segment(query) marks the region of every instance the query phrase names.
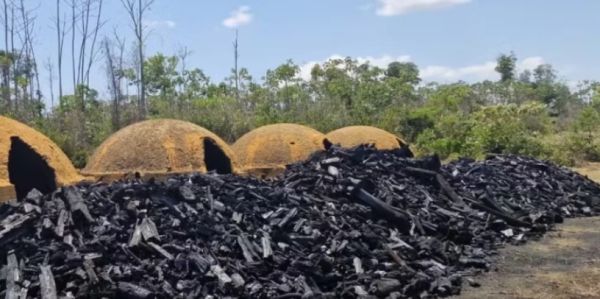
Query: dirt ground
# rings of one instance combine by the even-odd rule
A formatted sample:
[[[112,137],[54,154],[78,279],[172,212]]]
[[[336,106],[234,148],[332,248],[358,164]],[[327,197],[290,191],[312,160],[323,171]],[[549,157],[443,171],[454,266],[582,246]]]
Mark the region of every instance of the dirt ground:
[[[600,183],[600,163],[593,163],[589,162],[581,166],[582,167],[575,168],[576,171],[582,174],[587,176],[592,179]]]
[[[482,286],[477,288],[465,285],[462,295],[455,298],[462,299],[499,298],[541,298],[545,299],[566,298],[600,298],[600,217],[571,219],[561,225],[538,241],[533,241],[523,246],[509,246],[500,251],[495,268],[488,273],[474,278]],[[600,182],[600,163],[595,163],[575,170],[595,180]]]

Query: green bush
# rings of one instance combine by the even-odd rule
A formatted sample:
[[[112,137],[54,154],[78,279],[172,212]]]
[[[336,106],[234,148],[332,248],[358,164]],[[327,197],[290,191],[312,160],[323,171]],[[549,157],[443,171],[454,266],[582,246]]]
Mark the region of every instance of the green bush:
[[[591,105],[582,110],[575,122],[573,126],[573,132],[568,139],[570,150],[578,155],[580,160],[595,161],[593,162],[600,161],[600,111],[595,107]]]
[[[436,153],[443,158],[460,155],[479,158],[488,153],[507,153],[537,156],[543,156],[547,154],[547,150],[543,143],[542,138],[549,130],[549,118],[543,105],[535,103],[529,103],[521,106],[510,104],[484,107],[470,115],[464,115],[459,112],[451,112],[439,116],[433,128],[424,130],[416,140],[416,145],[426,153]]]

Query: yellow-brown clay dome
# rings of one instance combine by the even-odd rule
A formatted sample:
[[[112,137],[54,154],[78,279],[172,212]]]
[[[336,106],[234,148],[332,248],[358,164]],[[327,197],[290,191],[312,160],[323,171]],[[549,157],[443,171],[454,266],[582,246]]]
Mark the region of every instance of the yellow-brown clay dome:
[[[229,147],[220,137],[206,129],[191,123],[183,121],[166,119],[158,119],[140,122],[124,128],[113,134],[99,146],[91,157],[82,173],[99,178],[115,178],[119,176],[137,173],[147,176],[182,173],[215,171],[219,173],[231,173],[235,170],[237,165],[233,153]]]
[[[279,124],[267,125],[253,130],[245,134],[234,143],[232,147],[241,166],[246,172],[253,174],[273,174],[285,169],[285,166],[309,158],[311,154],[323,150],[328,146],[328,142],[323,134],[311,128],[301,125],[299,124]]]
[[[373,145],[380,150],[392,150],[401,148],[406,146],[408,144],[397,136],[384,130],[375,127],[367,126],[349,126],[335,130],[327,134],[326,137],[332,144],[340,146],[344,148],[352,148],[361,145]]]
[[[43,193],[49,193],[53,191],[59,186],[76,183],[83,179],[78,173],[68,158],[58,146],[43,134],[24,124],[8,118],[0,116],[0,200],[7,200],[16,196],[21,198],[34,188]]]

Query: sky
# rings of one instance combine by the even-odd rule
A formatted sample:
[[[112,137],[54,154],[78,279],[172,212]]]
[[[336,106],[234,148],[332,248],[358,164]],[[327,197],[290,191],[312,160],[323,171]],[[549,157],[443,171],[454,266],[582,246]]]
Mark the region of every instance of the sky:
[[[393,61],[409,61],[418,64],[423,81],[452,82],[462,80],[469,82],[499,78],[494,71],[496,57],[502,53],[514,52],[519,59],[518,66],[520,70],[531,69],[543,63],[550,63],[558,70],[560,79],[572,86],[579,80],[600,80],[600,1],[596,0],[255,0],[156,0],[144,20],[148,31],[147,56],[159,52],[172,56],[185,47],[192,52],[186,65],[200,68],[214,81],[219,81],[228,76],[233,64],[233,42],[235,29],[239,31],[240,65],[249,69],[252,75],[259,80],[265,73],[290,59],[302,67],[302,77],[308,77],[311,66],[331,58],[348,56],[379,66],[384,66]],[[28,0],[33,7],[37,2],[36,37],[35,43],[38,61],[56,60],[56,34],[52,24],[55,15],[54,0]],[[134,40],[128,19],[120,0],[105,0],[103,35],[112,35],[114,31],[132,44]],[[92,75],[93,87],[105,93],[106,85],[104,62],[99,60]],[[47,73],[41,69],[43,90],[49,85]],[[70,71],[63,75],[70,79]]]

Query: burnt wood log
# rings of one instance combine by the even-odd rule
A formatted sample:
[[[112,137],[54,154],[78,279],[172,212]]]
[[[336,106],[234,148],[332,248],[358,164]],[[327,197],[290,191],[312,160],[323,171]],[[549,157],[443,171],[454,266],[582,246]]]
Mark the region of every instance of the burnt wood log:
[[[78,189],[71,187],[67,187],[63,191],[67,200],[72,214],[75,219],[81,219],[85,220],[89,223],[94,221],[93,217],[92,217],[84,200]]]
[[[20,271],[17,258],[14,252],[10,252],[7,258],[7,265],[5,269],[6,281],[6,293],[5,298],[9,299],[16,299],[20,297],[20,289],[18,285],[21,279],[21,271]]]
[[[145,288],[131,283],[123,282],[118,282],[118,292],[119,298],[143,299],[151,298],[153,293],[149,290]]]
[[[53,274],[51,270],[51,266],[47,265],[43,266],[40,266],[39,283],[40,281],[40,294],[42,299],[57,299],[57,293],[55,279]]]
[[[406,171],[416,173],[424,174],[435,178],[440,187],[455,203],[460,204],[464,204],[463,200],[455,191],[441,174],[437,172],[425,169],[418,168],[414,167],[406,167]]]
[[[21,214],[13,214],[0,221],[0,247],[4,248],[5,247],[29,232],[31,229],[31,225],[36,219],[35,215],[29,214],[25,215]]]
[[[382,215],[389,220],[398,225],[401,229],[408,230],[410,226],[410,222],[409,218],[405,215],[396,210],[391,206],[377,198],[361,188],[358,188],[354,190],[353,194],[359,201],[372,208],[377,213]]]

